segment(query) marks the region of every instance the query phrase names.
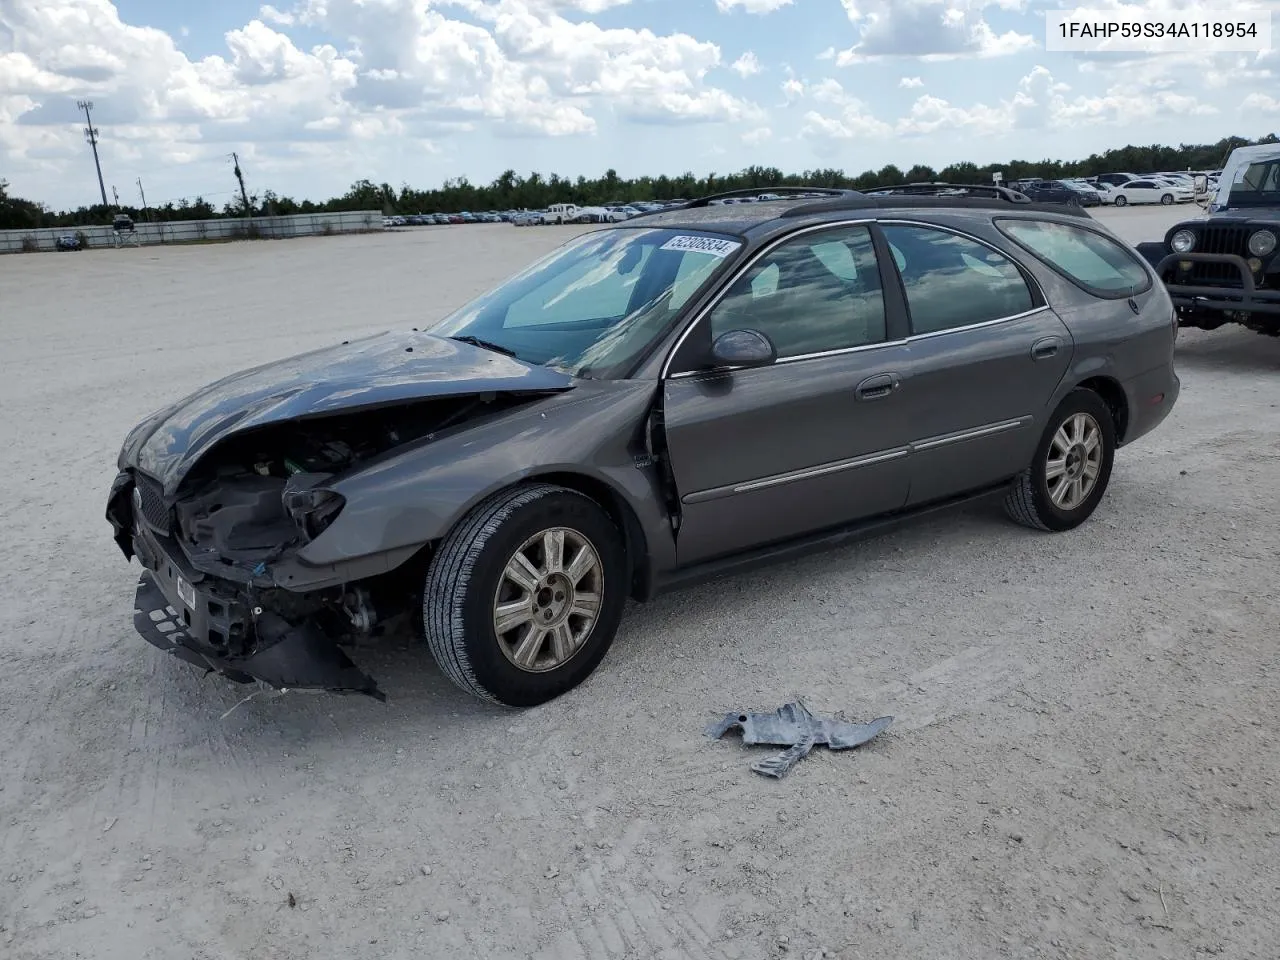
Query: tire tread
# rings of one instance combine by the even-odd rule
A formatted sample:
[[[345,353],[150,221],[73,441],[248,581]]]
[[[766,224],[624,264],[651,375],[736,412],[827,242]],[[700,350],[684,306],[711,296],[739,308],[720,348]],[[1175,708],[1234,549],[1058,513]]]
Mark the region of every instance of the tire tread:
[[[1006,496],[1004,503],[1006,514],[1014,521],[1024,526],[1044,532],[1051,532],[1050,527],[1043,521],[1035,505],[1034,490],[1034,480],[1029,469],[1019,474]]]

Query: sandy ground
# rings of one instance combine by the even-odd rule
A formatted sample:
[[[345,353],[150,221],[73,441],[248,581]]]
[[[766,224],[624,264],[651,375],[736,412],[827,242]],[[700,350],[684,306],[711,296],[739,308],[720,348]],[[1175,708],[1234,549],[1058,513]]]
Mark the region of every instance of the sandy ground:
[[[1280,485],[1280,342],[1230,328],[1181,336],[1182,399],[1163,428],[1120,454],[1109,495],[1090,524],[1066,536],[1032,535],[984,507],[824,555],[671,595],[630,613],[613,650],[593,679],[557,702],[523,713],[490,709],[449,686],[423,650],[401,642],[363,658],[392,701],[294,696],[235,705],[245,691],[161,655],[133,634],[130,603],[137,574],[112,545],[102,508],[125,430],[161,402],[235,369],[357,334],[434,318],[566,237],[568,230],[481,225],[356,237],[0,258],[0,523],[6,548],[0,559],[0,952],[12,960],[294,958],[868,958],[1274,958],[1280,938],[1280,845],[1275,491]],[[750,773],[753,750],[701,736],[706,721],[736,708],[771,709],[798,693],[817,711],[898,718],[886,735],[853,754],[816,753],[780,783]],[[1103,212],[1133,240],[1157,236],[1180,210]]]

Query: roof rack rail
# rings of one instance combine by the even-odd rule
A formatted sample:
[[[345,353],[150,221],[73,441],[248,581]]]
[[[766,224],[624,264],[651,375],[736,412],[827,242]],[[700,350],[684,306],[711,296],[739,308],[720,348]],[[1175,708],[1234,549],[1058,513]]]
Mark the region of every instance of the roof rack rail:
[[[908,195],[935,196],[968,196],[979,195],[1014,203],[1032,203],[1031,198],[1014,189],[996,185],[941,182],[917,182],[915,183],[871,188],[862,192],[868,196]]]
[[[780,187],[762,187],[744,188],[703,196],[687,202],[677,209],[688,209],[708,206],[717,201],[739,197],[757,197],[764,194],[775,194],[781,199],[824,199],[837,197],[854,199],[863,196],[857,191],[843,188],[813,187],[800,186],[796,187],[778,186]]]

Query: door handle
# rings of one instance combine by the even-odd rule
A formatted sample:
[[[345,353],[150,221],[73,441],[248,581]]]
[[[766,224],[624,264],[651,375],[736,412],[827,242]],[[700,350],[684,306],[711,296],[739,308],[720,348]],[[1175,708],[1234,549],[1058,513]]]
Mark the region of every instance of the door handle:
[[[887,373],[873,376],[866,379],[859,383],[854,393],[859,400],[871,400],[878,399],[888,396],[900,386],[900,379],[896,374]]]
[[[1051,358],[1056,356],[1062,344],[1062,340],[1058,337],[1047,337],[1036,341],[1032,346],[1031,351],[1031,356],[1033,360],[1041,360]]]

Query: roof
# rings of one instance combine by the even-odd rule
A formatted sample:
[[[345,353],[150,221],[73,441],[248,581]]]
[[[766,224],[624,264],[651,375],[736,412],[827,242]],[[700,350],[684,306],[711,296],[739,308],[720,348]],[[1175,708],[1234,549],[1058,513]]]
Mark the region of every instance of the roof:
[[[664,228],[681,227],[744,234],[756,228],[782,220],[792,221],[802,218],[816,218],[843,211],[864,213],[873,218],[895,211],[941,210],[956,211],[979,210],[1012,213],[1038,212],[1092,218],[1086,210],[1068,205],[1033,202],[1015,191],[983,185],[913,184],[890,188],[881,188],[873,193],[825,188],[792,188],[801,195],[772,200],[724,204],[712,202],[724,197],[754,193],[777,193],[779,188],[762,188],[702,198],[685,206],[644,214],[625,223]],[[985,195],[957,196],[937,193],[943,190],[953,190],[963,186]]]

